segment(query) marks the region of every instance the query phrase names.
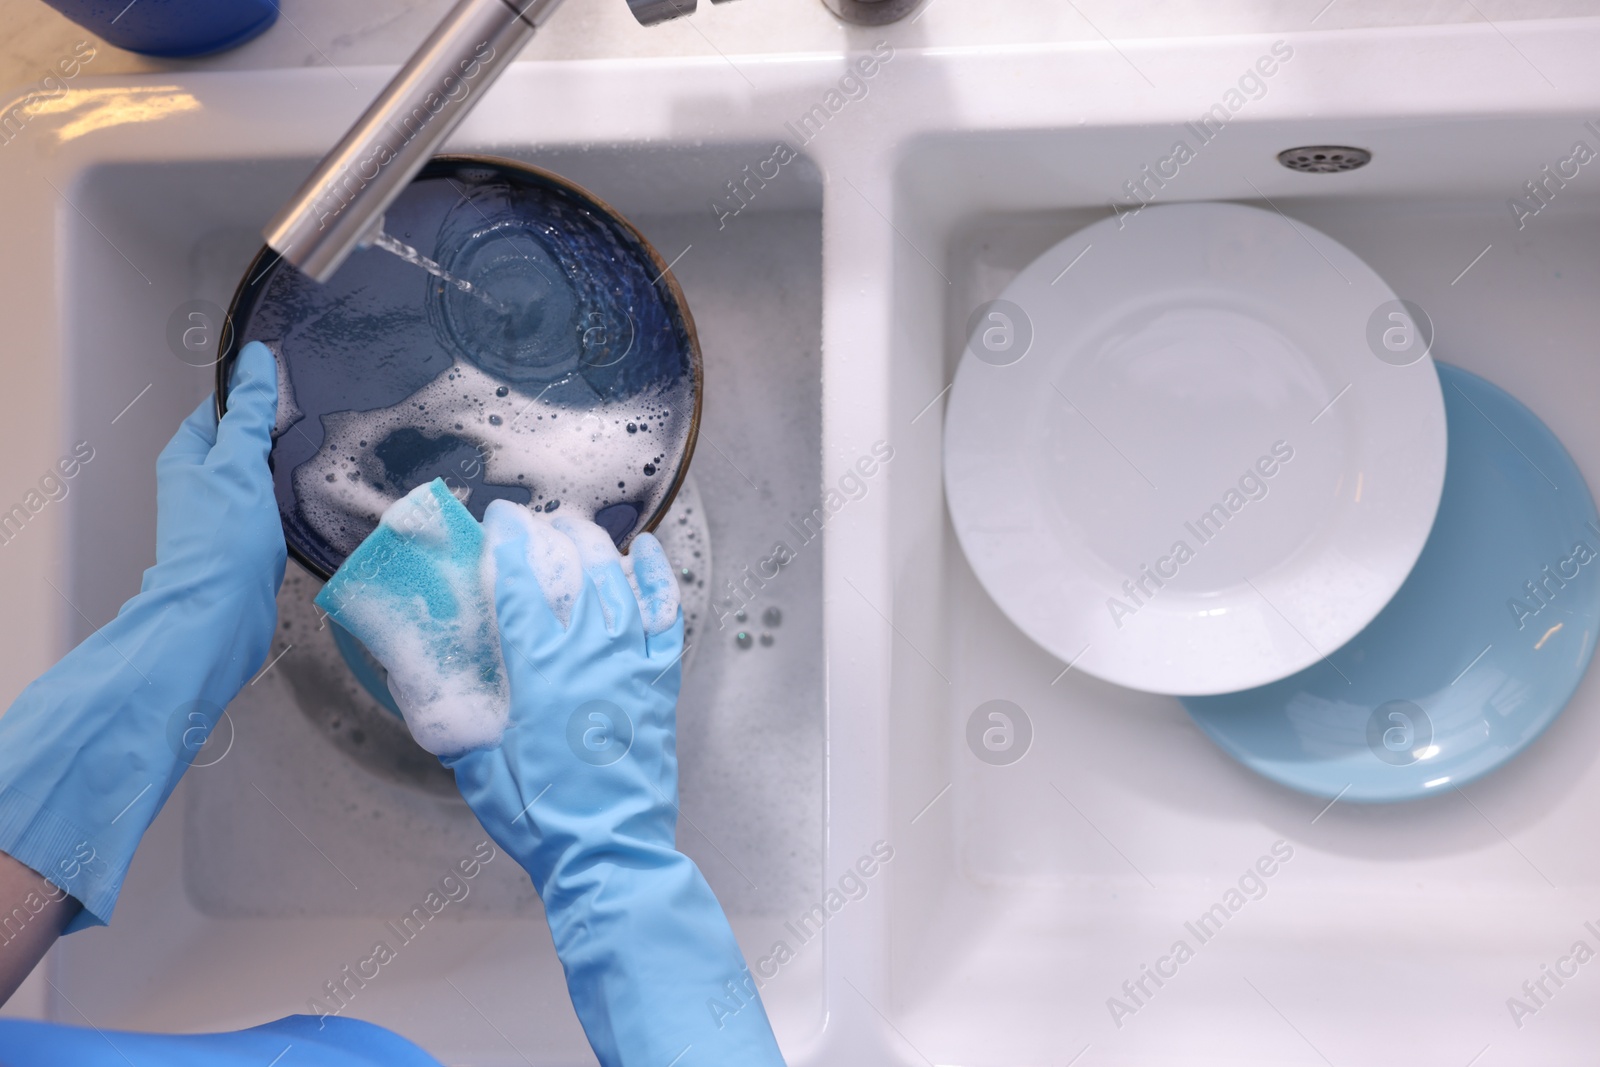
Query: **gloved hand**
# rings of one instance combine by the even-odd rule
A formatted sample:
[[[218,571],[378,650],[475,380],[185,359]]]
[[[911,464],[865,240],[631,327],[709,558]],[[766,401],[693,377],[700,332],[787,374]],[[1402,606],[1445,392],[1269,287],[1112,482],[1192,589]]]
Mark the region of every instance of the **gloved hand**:
[[[769,1066],[783,1063],[752,980],[723,912],[697,867],[674,847],[677,810],[676,709],[684,629],[672,572],[657,540],[646,533],[635,538],[630,555],[633,583],[609,537],[596,525],[535,515],[525,508],[496,500],[484,516],[496,568],[495,603],[511,697],[510,724],[499,747],[444,759],[485,830],[525,868],[542,898],[574,1008],[603,1067]],[[727,1003],[733,990],[741,1010],[713,1012],[710,1002]]]
[[[284,572],[286,552],[267,459],[277,410],[275,358],[263,344],[251,343],[238,356],[225,416],[218,423],[209,397],[185,421],[157,460],[157,562],[144,573],[141,590],[105,625],[24,690],[0,720],[0,850],[45,876],[84,905],[67,929],[108,922],[134,849],[229,702],[264,662],[276,622],[275,596]]]

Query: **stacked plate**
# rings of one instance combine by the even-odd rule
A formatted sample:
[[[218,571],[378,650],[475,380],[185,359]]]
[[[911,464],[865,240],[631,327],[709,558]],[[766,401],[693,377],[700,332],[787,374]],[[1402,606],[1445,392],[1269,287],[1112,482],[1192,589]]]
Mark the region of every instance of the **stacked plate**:
[[[1560,713],[1587,667],[1600,623],[1600,517],[1582,476],[1559,442],[1525,406],[1486,380],[1432,359],[1432,325],[1352,252],[1327,236],[1274,212],[1211,202],[1148,208],[1135,223],[1111,218],[1070,236],[1024,270],[999,298],[975,311],[948,407],[944,473],[953,526],[979,581],[1020,630],[1075,669],[1124,686],[1179,696],[1200,727],[1230,754],[1269,778],[1311,794],[1363,801],[1402,800],[1470,781],[1518,753]]]

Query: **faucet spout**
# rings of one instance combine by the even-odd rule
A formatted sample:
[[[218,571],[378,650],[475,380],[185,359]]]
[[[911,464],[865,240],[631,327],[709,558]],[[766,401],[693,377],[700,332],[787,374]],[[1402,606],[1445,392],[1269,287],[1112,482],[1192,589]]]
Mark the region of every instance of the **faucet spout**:
[[[561,0],[460,0],[264,230],[266,244],[303,273],[322,283],[328,280],[353,250],[373,241],[381,232],[383,213],[558,6]]]

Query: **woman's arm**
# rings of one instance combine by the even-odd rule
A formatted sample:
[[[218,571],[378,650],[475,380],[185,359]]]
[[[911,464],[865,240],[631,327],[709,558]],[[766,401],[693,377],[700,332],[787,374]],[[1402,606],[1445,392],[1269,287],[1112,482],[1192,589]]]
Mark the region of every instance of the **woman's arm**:
[[[78,901],[27,866],[0,851],[0,1006],[5,1003],[35,967],[80,907]]]
[[[190,729],[175,737],[174,725],[214,723],[265,660],[275,624],[275,595],[284,572],[286,553],[268,459],[276,411],[277,372],[271,351],[254,341],[239,353],[225,415],[218,421],[212,399],[196,408],[156,460],[156,563],[144,573],[140,590],[113,618],[20,693],[0,718],[0,947],[0,995],[10,995],[61,931],[108,922],[138,843],[195,755]]]

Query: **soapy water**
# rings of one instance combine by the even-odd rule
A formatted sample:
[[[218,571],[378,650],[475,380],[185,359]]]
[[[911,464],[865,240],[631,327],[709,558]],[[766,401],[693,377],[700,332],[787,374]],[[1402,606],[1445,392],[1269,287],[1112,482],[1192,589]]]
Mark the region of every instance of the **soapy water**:
[[[508,543],[520,544],[541,593],[556,619],[566,627],[587,580],[615,596],[607,584],[618,580],[608,564],[620,558],[607,533],[593,523],[564,516],[556,520],[500,499],[490,504],[482,527],[438,479],[413,491],[384,512],[377,530],[354,552],[316,598],[333,620],[358,638],[387,671],[389,689],[418,745],[438,756],[498,745],[509,719],[510,693],[494,612],[495,549]],[[660,543],[648,533],[635,538],[633,553],[619,559],[630,588],[620,593],[636,597],[647,635],[663,633],[677,621],[680,608],[678,586]],[[600,598],[610,627],[616,623]]]
[[[484,526],[489,545],[485,557],[492,560],[494,548],[506,544],[521,544],[530,568],[555,618],[566,628],[587,580],[601,595],[598,600],[608,628],[615,631],[619,625],[609,606],[609,598],[631,596],[639,607],[645,634],[653,636],[668,631],[677,620],[682,600],[673,569],[659,540],[647,533],[636,538],[628,555],[620,556],[606,531],[593,523],[567,516],[552,518],[503,501],[494,501],[486,512]],[[618,562],[628,589],[612,589],[616,576],[608,564]]]
[[[316,453],[292,472],[294,490],[303,519],[331,548],[351,554],[394,498],[429,474],[444,474],[462,502],[479,511],[492,499],[507,499],[549,514],[563,508],[600,523],[616,541],[630,533],[643,516],[630,499],[656,493],[671,474],[665,463],[685,449],[691,422],[692,382],[686,378],[630,397],[579,408],[543,403],[544,390],[531,394],[508,385],[468,362],[457,360],[431,382],[393,406],[367,411],[333,412],[322,416],[324,438]],[[438,469],[447,456],[462,454],[454,471]],[[290,388],[287,407],[295,407]]]
[[[558,532],[548,516],[496,501],[491,503],[485,514],[484,527],[492,549],[507,543],[523,542],[527,561],[553,614],[563,627],[569,626],[572,614],[583,587],[583,563],[578,548],[572,539]]]
[[[612,601],[631,594],[637,597],[637,588],[625,572],[621,580],[629,582],[629,589],[613,588],[619,576],[604,566],[608,559],[616,559],[616,552],[603,530],[591,523],[576,524],[564,517],[559,517],[551,523],[555,530],[569,539],[576,549],[584,569],[601,593],[599,602],[607,628],[615,631],[620,623],[611,610]]]

